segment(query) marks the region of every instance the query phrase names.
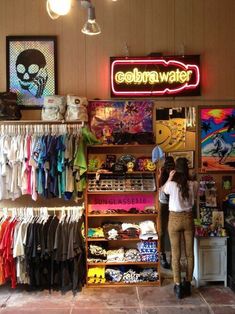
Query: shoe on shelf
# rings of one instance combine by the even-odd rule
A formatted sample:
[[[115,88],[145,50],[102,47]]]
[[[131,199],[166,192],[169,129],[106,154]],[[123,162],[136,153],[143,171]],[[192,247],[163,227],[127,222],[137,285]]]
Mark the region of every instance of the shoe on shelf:
[[[175,284],[174,287],[174,292],[176,296],[177,299],[182,299],[183,297],[183,291],[182,284],[177,284],[179,285]]]
[[[161,253],[160,257],[160,261],[161,265],[164,269],[170,269],[170,265],[167,260],[166,258],[166,254],[165,253]]]
[[[191,296],[191,283],[188,281],[187,281],[184,279],[183,283],[182,281],[183,295],[187,297],[187,296]]]

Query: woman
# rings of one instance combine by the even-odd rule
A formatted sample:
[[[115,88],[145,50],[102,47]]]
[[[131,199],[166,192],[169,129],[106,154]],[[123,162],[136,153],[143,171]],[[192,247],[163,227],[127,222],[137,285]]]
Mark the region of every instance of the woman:
[[[196,198],[197,182],[189,180],[189,175],[188,162],[186,158],[177,158],[175,166],[175,170],[171,171],[168,181],[165,184],[162,189],[163,192],[169,195],[169,218],[168,229],[172,252],[172,265],[174,281],[174,291],[177,298],[181,299],[182,297],[191,295],[191,284],[193,273],[194,264],[193,247],[194,226],[192,209]],[[181,278],[180,261],[181,257],[181,235],[183,236],[185,244],[185,254],[187,262],[186,276],[186,280],[182,285]]]
[[[158,181],[159,191],[159,216],[160,226],[159,231],[160,253],[160,260],[162,267],[166,269],[170,269],[170,265],[167,260],[166,258],[165,249],[165,236],[167,232],[167,228],[169,215],[169,210],[168,206],[169,200],[169,196],[164,193],[160,188],[165,184],[169,177],[170,172],[175,169],[175,164],[174,160],[172,156],[167,156],[164,163],[163,167],[160,169],[160,173]]]

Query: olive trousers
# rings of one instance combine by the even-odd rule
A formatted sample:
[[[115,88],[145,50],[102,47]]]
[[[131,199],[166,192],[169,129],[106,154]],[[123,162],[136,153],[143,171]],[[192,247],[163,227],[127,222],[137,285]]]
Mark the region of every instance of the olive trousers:
[[[168,229],[171,246],[172,258],[172,264],[174,283],[181,283],[181,269],[180,265],[181,255],[181,235],[184,241],[185,255],[187,263],[186,272],[186,281],[192,282],[192,279],[194,266],[193,243],[194,231],[193,216],[193,212],[173,212],[171,210],[169,216]]]

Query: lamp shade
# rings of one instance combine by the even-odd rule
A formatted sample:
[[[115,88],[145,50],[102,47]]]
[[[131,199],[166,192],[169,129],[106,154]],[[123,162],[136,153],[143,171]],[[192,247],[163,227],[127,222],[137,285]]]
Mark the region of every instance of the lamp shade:
[[[88,10],[88,19],[86,23],[84,25],[82,29],[82,33],[86,34],[87,35],[97,35],[101,33],[101,31],[100,27],[96,21],[95,18],[95,8],[93,7],[89,7]]]
[[[47,12],[51,19],[55,20],[56,19],[60,17],[60,15],[53,12],[51,9],[49,0],[47,0],[46,6]]]
[[[47,0],[47,4],[52,12],[60,16],[61,15],[67,15],[71,8],[71,0]]]

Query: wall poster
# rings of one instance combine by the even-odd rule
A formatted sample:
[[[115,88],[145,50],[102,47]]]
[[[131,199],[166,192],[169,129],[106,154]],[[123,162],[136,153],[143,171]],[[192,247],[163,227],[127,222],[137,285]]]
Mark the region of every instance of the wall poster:
[[[200,158],[201,169],[203,172],[208,171],[213,171],[217,172],[224,171],[235,171],[235,106],[224,107],[226,106],[215,106],[213,107],[206,107],[200,108],[200,115],[199,115],[201,126],[201,131],[200,133],[201,137],[199,143],[201,143],[200,148],[201,153]]]
[[[156,108],[156,121],[155,125],[156,137],[156,144],[160,146],[164,152],[168,152],[181,151],[185,149],[186,128],[186,124],[185,109],[180,107],[181,108]]]
[[[89,110],[88,108],[90,125],[92,131],[103,144],[129,144],[135,142],[146,144],[153,143],[153,130],[152,121],[153,101],[144,100],[122,101],[94,101],[89,101]]]
[[[42,107],[44,96],[49,95],[53,95],[57,93],[57,64],[56,51],[57,45],[56,36],[8,36],[6,39],[6,45],[7,51],[6,55],[7,61],[7,89],[13,92],[17,93],[17,103],[22,106],[32,108]]]

